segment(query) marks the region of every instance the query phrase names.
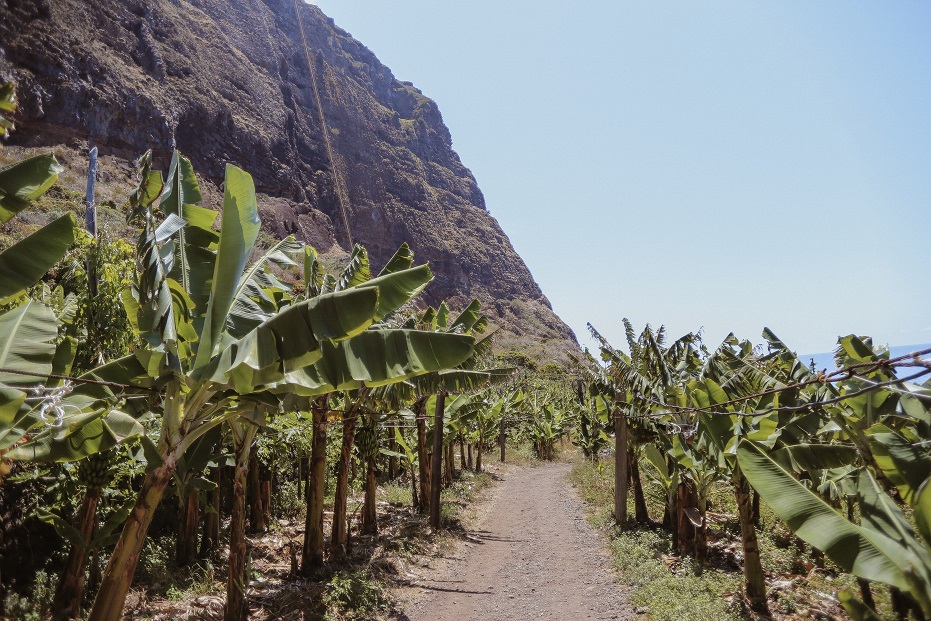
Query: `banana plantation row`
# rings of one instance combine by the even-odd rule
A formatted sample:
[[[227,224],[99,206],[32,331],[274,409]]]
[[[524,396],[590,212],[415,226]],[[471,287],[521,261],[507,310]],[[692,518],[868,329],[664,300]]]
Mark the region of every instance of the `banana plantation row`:
[[[28,517],[49,523],[72,548],[54,595],[55,618],[80,617],[88,574],[96,592],[89,619],[119,620],[152,524],[168,491],[178,498],[175,557],[179,565],[216,552],[223,540],[229,541],[226,619],[247,618],[247,527],[260,532],[272,518],[273,486],[297,479],[306,518],[298,571],[308,575],[345,557],[351,518],[347,511],[351,480],[361,480],[365,495],[358,526],[370,534],[378,529],[376,482],[397,479],[410,487],[412,502],[436,530],[442,527],[440,489],[454,478],[456,443],[461,467],[482,468],[482,454],[510,436],[531,443],[540,459],[552,458],[557,441],[568,436],[593,460],[614,444],[616,523],[628,529],[627,495],[633,493],[636,523],[649,521],[641,476],[646,471],[665,491],[665,524],[677,548],[704,563],[708,554],[708,497],[712,486],[731,485],[740,521],[746,599],[758,612],[767,613],[767,590],[756,531],[761,499],[801,538],[860,580],[860,593],[840,593],[845,610],[856,619],[875,619],[870,582],[888,584],[899,612],[931,616],[931,491],[931,395],[929,351],[895,360],[865,337],[840,338],[834,374],[808,368],[776,335],[764,330],[765,349],[731,337],[712,351],[693,333],[667,344],[664,330],[636,333],[626,320],[628,355],[591,330],[601,345],[601,361],[585,356],[557,377],[516,373],[511,359],[491,355],[492,328],[475,301],[459,312],[415,304],[433,274],[404,246],[376,273],[358,245],[341,268],[326,267],[312,248],[289,237],[258,253],[260,223],[252,178],[235,166],[227,166],[221,212],[206,208],[191,163],[176,151],[164,176],[154,169],[151,153],[140,158],[138,183],[129,200],[128,216],[139,232],[137,245],[88,237],[68,212],[0,252],[0,477],[7,493],[16,486],[33,486],[44,500]],[[52,155],[41,155],[0,168],[0,224],[10,221],[50,190],[62,169]],[[11,86],[0,89],[0,127],[15,104]],[[101,556],[109,559],[98,582],[86,565]],[[325,531],[325,500],[332,487],[332,520]]]
[[[180,565],[197,555],[198,529],[202,530],[201,554],[209,554],[221,540],[221,492],[231,490],[226,619],[246,619],[246,502],[251,499],[251,529],[262,530],[268,521],[272,490],[253,451],[259,436],[273,434],[305,483],[306,515],[301,571],[308,575],[325,562],[338,563],[346,553],[350,470],[359,462],[365,474],[362,532],[376,531],[376,468],[409,475],[413,499],[437,530],[441,524],[440,489],[452,477],[454,441],[476,453],[474,468],[481,470],[482,450],[503,439],[508,425],[539,435],[535,442],[544,453],[559,434],[527,423],[529,402],[511,378],[513,367],[496,368],[489,352],[492,331],[477,301],[455,314],[444,304],[418,312],[411,303],[433,278],[427,265],[416,265],[406,243],[374,276],[365,249],[356,246],[344,267],[329,273],[312,248],[288,237],[252,260],[261,225],[252,178],[237,166],[226,166],[222,211],[206,209],[191,162],[175,151],[166,175],[153,170],[151,152],[139,159],[138,183],[129,200],[129,221],[140,230],[136,247],[90,238],[68,212],[0,252],[0,480],[12,484],[34,483],[51,470],[72,475],[85,491],[76,517],[39,505],[34,516],[51,524],[72,547],[51,608],[54,618],[80,617],[89,556],[109,555],[88,618],[119,620],[152,523],[166,490],[173,489],[180,505],[176,557]],[[0,222],[8,222],[51,189],[62,169],[52,155],[39,155],[0,169]],[[335,486],[329,546],[324,541],[324,502],[327,474],[327,427],[339,426],[342,443],[333,465]],[[12,87],[4,86],[0,112],[7,115],[16,104]],[[232,480],[220,485],[225,464],[232,465]],[[106,519],[101,525],[97,507],[106,499]],[[52,464],[45,471],[31,464]]]
[[[708,500],[713,487],[725,482],[731,486],[736,501],[742,546],[745,596],[757,613],[768,614],[767,592],[758,539],[760,499],[800,538],[859,580],[860,594],[842,590],[838,598],[853,619],[878,619],[870,581],[888,585],[896,617],[928,618],[931,613],[931,452],[931,362],[928,349],[894,359],[867,338],[851,335],[840,339],[834,357],[839,370],[829,373],[806,366],[772,331],[764,330],[765,348],[730,336],[714,350],[708,350],[698,334],[688,334],[667,345],[666,331],[647,328],[638,336],[625,318],[629,354],[617,350],[589,325],[606,365],[586,360],[591,408],[581,413],[579,436],[585,454],[594,456],[615,435],[615,518],[621,529],[627,526],[627,495],[633,493],[636,523],[648,522],[640,477],[640,462],[666,493],[664,525],[671,533],[674,548],[691,553],[703,564],[708,554]]]

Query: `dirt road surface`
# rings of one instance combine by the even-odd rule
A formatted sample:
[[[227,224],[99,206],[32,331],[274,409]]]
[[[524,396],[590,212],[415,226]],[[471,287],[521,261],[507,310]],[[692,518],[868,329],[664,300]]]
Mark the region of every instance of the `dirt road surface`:
[[[603,537],[586,523],[583,504],[566,480],[570,467],[566,464],[548,464],[534,468],[515,468],[505,472],[485,513],[469,531],[469,542],[455,559],[435,571],[425,570],[419,585],[423,591],[404,611],[409,621],[455,621],[459,620],[508,621],[604,620],[637,618],[627,601],[625,590],[614,581]]]

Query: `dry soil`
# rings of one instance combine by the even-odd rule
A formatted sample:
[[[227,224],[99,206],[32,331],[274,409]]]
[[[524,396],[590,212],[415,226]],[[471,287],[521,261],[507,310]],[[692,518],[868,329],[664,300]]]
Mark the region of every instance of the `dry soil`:
[[[601,620],[634,618],[625,589],[616,583],[605,548],[605,539],[587,523],[583,504],[565,478],[571,467],[566,464],[548,464],[534,468],[513,468],[504,472],[484,515],[469,530],[468,542],[456,557],[434,570],[425,570],[417,583],[422,591],[406,606],[404,618],[413,621],[448,621],[481,619],[485,621],[540,621],[586,619]]]

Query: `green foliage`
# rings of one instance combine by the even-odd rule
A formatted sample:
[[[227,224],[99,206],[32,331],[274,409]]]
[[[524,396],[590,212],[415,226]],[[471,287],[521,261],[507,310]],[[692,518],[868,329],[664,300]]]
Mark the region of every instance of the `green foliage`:
[[[0,139],[5,139],[14,128],[13,120],[8,117],[15,111],[17,103],[15,92],[15,88],[13,83],[0,83]]]
[[[393,607],[393,601],[383,587],[371,577],[365,569],[353,571],[345,571],[337,573],[330,581],[323,596],[323,601],[327,608],[326,619],[345,621],[371,619],[378,614],[390,611]]]
[[[725,593],[739,590],[740,579],[738,575],[717,569],[703,568],[687,558],[682,559],[672,556],[671,542],[668,534],[654,526],[620,531],[612,530],[611,543],[612,562],[619,575],[619,581],[632,587],[630,600],[633,605],[646,610],[651,621],[685,619],[700,621],[707,619],[735,619],[740,617],[738,610],[733,610],[723,597]],[[611,465],[585,460],[574,464],[570,478],[587,504],[593,521],[604,528],[612,525],[613,491],[613,474]],[[668,566],[664,559],[676,562]]]
[[[730,335],[712,352],[692,333],[667,346],[665,331],[646,328],[638,337],[626,319],[628,355],[614,348],[592,328],[608,369],[589,364],[591,393],[613,400],[615,409],[627,415],[633,448],[646,456],[644,472],[665,490],[667,510],[674,513],[681,482],[688,482],[697,495],[697,516],[703,525],[711,495],[720,481],[728,480],[747,508],[747,480],[796,535],[818,548],[844,570],[867,579],[892,585],[910,594],[926,614],[931,610],[931,566],[923,561],[930,555],[917,535],[931,536],[931,493],[923,496],[931,476],[931,450],[925,441],[931,421],[931,383],[918,385],[898,380],[886,349],[874,348],[870,339],[851,335],[839,339],[835,357],[839,365],[858,365],[835,383],[814,375],[769,329],[763,331],[768,352]],[[744,561],[747,592],[752,605],[761,609],[766,605],[763,564],[748,552]],[[764,540],[760,547],[770,570],[787,569],[793,560]],[[758,537],[749,510],[737,512],[745,545]],[[836,512],[837,504],[857,500],[859,523]],[[856,614],[860,605],[846,594],[843,603],[850,614]],[[916,530],[902,511],[903,501],[914,510]],[[891,482],[897,494],[890,494],[879,481]]]
[[[127,354],[135,341],[135,336],[121,300],[121,292],[131,285],[134,269],[134,250],[129,243],[121,239],[110,240],[102,236],[96,240],[82,233],[63,260],[58,283],[66,294],[76,296],[77,311],[70,333],[76,338],[78,344],[72,371],[80,373],[90,370],[105,360],[112,360]],[[92,294],[88,282],[92,277],[96,283],[96,294]]]
[[[43,154],[10,164],[0,168],[0,223],[7,222],[48,191],[58,178],[63,169],[56,159],[53,154]]]
[[[380,487],[381,494],[385,502],[396,504],[405,505],[410,505],[412,501],[412,493],[409,485],[398,483],[388,483]]]
[[[710,570],[703,570],[689,558],[672,574],[658,560],[645,560],[637,571],[644,579],[651,571],[643,568],[661,566],[652,570],[658,573],[656,577],[645,580],[631,597],[631,604],[646,608],[652,621],[704,621],[709,619],[734,620],[741,618],[738,603],[736,609],[723,598],[723,593],[738,591],[740,579]],[[624,555],[642,556],[643,549],[635,545],[613,547],[614,558]]]
[[[44,621],[48,616],[55,593],[54,579],[47,572],[40,570],[36,574],[31,593],[29,597],[23,597],[11,592],[6,595],[3,604],[3,609],[5,613],[5,618],[23,621]]]

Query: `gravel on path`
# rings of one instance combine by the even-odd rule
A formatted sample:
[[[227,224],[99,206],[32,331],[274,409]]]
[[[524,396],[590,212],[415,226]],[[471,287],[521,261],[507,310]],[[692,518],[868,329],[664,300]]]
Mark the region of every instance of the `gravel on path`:
[[[624,587],[615,582],[603,536],[587,523],[583,504],[566,479],[570,465],[558,463],[531,468],[513,468],[504,473],[484,516],[469,530],[467,547],[460,556],[434,572],[427,569],[418,584],[424,591],[419,600],[409,604],[401,618],[411,621],[448,621],[480,619],[484,621],[546,621],[584,619],[603,620],[635,618]]]

